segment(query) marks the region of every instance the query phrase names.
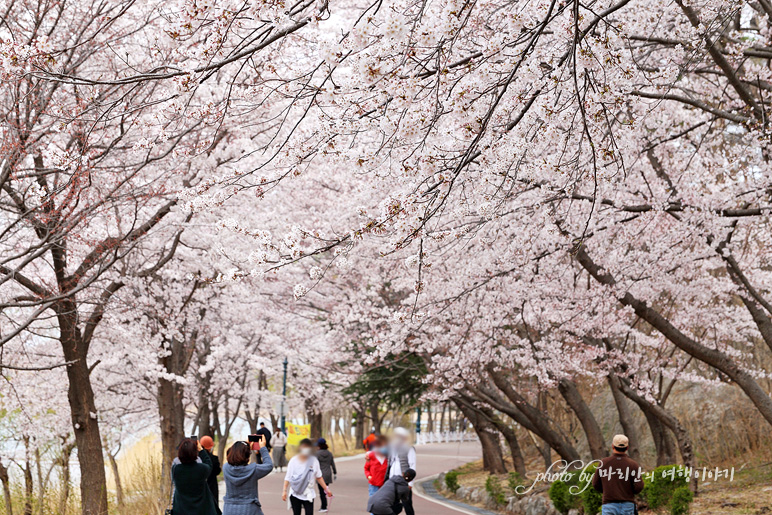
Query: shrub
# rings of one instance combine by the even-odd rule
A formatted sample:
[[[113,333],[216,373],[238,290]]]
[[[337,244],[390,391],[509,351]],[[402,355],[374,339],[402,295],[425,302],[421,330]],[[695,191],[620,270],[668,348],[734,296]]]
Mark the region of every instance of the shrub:
[[[569,510],[579,508],[581,504],[581,499],[577,496],[571,493],[570,488],[578,483],[578,474],[574,473],[565,475],[565,481],[558,480],[552,483],[549,490],[549,496],[556,510],[563,514],[567,514]]]
[[[681,515],[688,513],[690,505],[693,499],[686,476],[686,472],[683,467],[676,465],[659,466],[649,475],[645,476],[645,486],[642,493],[651,509],[655,510],[661,507],[668,507],[672,515]]]
[[[454,493],[458,490],[460,486],[458,480],[459,472],[455,470],[451,470],[445,474],[445,484],[448,489],[449,490]]]
[[[523,486],[523,478],[517,471],[513,471],[508,474],[507,481],[509,489],[513,496],[522,497],[517,491],[518,487]]]
[[[564,514],[573,509],[582,509],[585,515],[595,515],[601,511],[602,495],[593,488],[591,484],[592,477],[598,464],[590,464],[580,472],[567,473],[563,475],[563,479],[553,482],[549,490],[549,496],[556,510]]]
[[[486,479],[485,488],[488,493],[493,499],[497,505],[502,506],[507,503],[507,499],[502,485],[500,480],[497,476],[491,475]]]
[[[598,466],[598,463],[592,463],[584,468],[580,476],[579,489],[582,490],[580,496],[581,497],[585,515],[594,515],[600,512],[602,508],[602,494],[594,489],[591,483],[592,482],[592,478]]]
[[[674,490],[670,500],[670,515],[684,515],[688,513],[690,505],[694,497],[693,492],[685,485]]]

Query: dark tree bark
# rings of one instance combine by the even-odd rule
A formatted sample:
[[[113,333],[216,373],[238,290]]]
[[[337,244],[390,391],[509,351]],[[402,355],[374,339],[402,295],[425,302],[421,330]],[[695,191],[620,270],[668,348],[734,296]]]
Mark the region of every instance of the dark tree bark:
[[[629,292],[626,292],[617,299],[622,305],[631,307],[637,315],[651,325],[676,346],[691,356],[724,373],[742,389],[768,423],[772,424],[772,399],[769,395],[747,371],[742,368],[729,356],[723,352],[703,345],[678,329],[658,311],[637,298]],[[602,270],[590,257],[582,245],[575,253],[576,259],[581,265],[598,283],[610,286],[616,286],[616,281],[614,277]]]
[[[61,454],[58,459],[58,463],[62,468],[62,475],[61,479],[62,489],[60,493],[59,504],[59,513],[67,513],[67,506],[69,499],[71,484],[71,479],[70,458],[76,444],[74,443],[64,443]]]
[[[606,445],[600,428],[592,412],[589,407],[585,402],[573,381],[563,378],[558,383],[558,387],[559,391],[579,420],[586,437],[592,459],[596,460],[604,458],[607,454]]]
[[[372,422],[372,426],[376,434],[380,434],[382,429],[382,419],[380,415],[380,403],[377,401],[372,401],[369,406],[370,417]]]
[[[320,412],[309,410],[308,413],[308,418],[310,422],[310,437],[313,442],[323,437],[323,414]]]
[[[655,447],[657,457],[656,462],[657,466],[668,465],[673,464],[677,462],[677,458],[675,446],[673,439],[670,435],[667,428],[653,413],[649,408],[641,408],[643,412],[650,430]]]
[[[7,467],[3,464],[0,458],[0,482],[2,483],[4,500],[5,502],[5,508],[7,515],[13,515],[13,506],[11,500],[10,480]]]
[[[66,368],[68,379],[68,397],[81,477],[80,486],[83,515],[107,515],[107,499],[105,467],[96,405],[90,375],[91,371],[87,363],[88,345],[77,326],[77,309],[74,302],[65,300],[58,314],[60,333],[60,341],[66,361],[70,363]]]
[[[356,417],[355,434],[355,449],[364,449],[365,429],[365,411],[361,408],[357,408],[355,413]]]
[[[674,415],[661,406],[654,404],[648,402],[630,387],[624,379],[620,377],[620,384],[622,392],[629,398],[643,409],[645,404],[650,412],[668,429],[672,432],[676,439],[678,446],[684,465],[693,468],[695,465],[695,460],[691,438],[688,432]],[[695,494],[697,490],[697,481],[693,478],[690,482],[690,487]]]
[[[479,437],[482,449],[483,463],[483,469],[492,474],[503,474],[507,472],[506,466],[499,440],[499,434],[495,427],[476,411],[468,407],[462,402],[457,402],[458,407],[471,422],[475,431]]]
[[[171,464],[177,453],[177,447],[184,438],[184,388],[177,382],[161,377],[158,382],[157,404],[160,421],[163,461],[162,460],[161,492],[163,502],[170,497],[171,489]],[[167,341],[171,351],[158,360],[166,374],[184,375],[188,361],[184,347],[184,342],[173,337],[172,341]]]
[[[498,390],[502,392],[510,402],[501,402],[502,398],[496,399],[497,394],[487,389],[483,391],[477,390],[482,394],[480,398],[492,407],[508,415],[525,428],[531,431],[540,437],[566,461],[573,462],[580,459],[579,454],[570,442],[556,429],[545,415],[544,411],[531,405],[520,393],[516,391],[507,378],[501,373],[489,367],[488,372]]]
[[[116,496],[117,510],[119,514],[123,514],[125,510],[124,494],[121,480],[119,470],[115,456],[110,450],[106,448],[105,451],[107,453],[112,473],[114,478],[116,490]],[[120,446],[116,453],[120,451]]]
[[[633,421],[631,412],[628,403],[630,402],[621,391],[618,383],[619,379],[614,374],[610,374],[607,379],[613,397],[616,405],[621,425],[624,433],[628,438],[629,442],[628,455],[637,462],[640,462],[640,457],[639,446],[640,438],[636,427]]]
[[[515,470],[522,476],[526,477],[526,468],[523,456],[515,430],[502,420],[489,408],[475,405],[474,399],[467,396],[459,396],[456,400],[457,403],[463,403],[467,409],[476,411],[479,415],[484,417],[499,431],[506,441],[509,448]]]
[[[25,460],[23,470],[25,492],[24,501],[24,507],[23,511],[24,515],[32,515],[34,487],[32,469],[32,465],[30,459],[30,446],[29,437],[26,436],[23,438],[25,447]]]
[[[526,468],[522,451],[515,430],[503,421],[490,410],[484,410],[485,415],[503,436],[509,448],[515,471],[519,473],[522,477],[526,477]]]

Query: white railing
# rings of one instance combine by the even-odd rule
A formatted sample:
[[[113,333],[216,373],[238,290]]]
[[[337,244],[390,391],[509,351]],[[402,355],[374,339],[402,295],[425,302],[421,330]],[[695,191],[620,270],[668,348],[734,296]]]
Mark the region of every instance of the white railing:
[[[477,441],[478,439],[477,435],[473,432],[452,431],[438,432],[440,431],[430,432],[425,432],[423,431],[416,435],[416,445],[423,445],[437,443],[460,442],[468,442]]]

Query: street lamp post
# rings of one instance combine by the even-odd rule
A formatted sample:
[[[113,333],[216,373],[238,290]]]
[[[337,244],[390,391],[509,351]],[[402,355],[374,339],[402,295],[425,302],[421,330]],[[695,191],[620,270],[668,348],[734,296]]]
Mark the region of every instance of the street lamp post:
[[[288,359],[285,357],[283,361],[283,385],[281,407],[281,414],[280,425],[282,433],[286,433],[286,418],[285,409],[287,382],[287,377]]]

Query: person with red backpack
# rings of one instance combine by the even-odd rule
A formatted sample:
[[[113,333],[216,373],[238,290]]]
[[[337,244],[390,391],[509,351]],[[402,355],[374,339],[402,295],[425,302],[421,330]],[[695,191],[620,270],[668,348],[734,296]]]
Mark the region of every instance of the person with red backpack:
[[[378,437],[375,433],[375,432],[374,428],[369,435],[363,440],[363,445],[365,450],[367,451],[371,451],[376,442],[378,438]]]

